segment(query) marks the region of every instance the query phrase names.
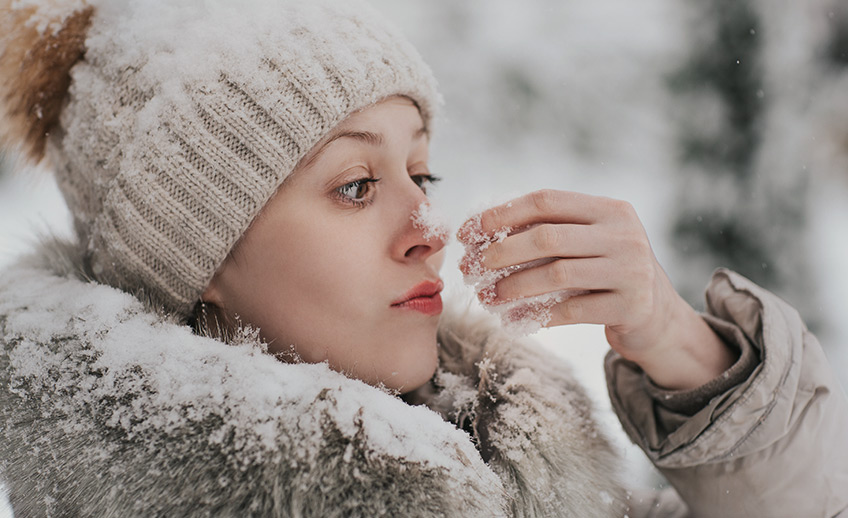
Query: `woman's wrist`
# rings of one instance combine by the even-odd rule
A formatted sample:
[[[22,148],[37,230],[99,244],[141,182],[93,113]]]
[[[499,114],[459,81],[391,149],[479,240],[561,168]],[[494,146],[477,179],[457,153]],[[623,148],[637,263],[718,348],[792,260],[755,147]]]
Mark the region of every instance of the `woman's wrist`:
[[[673,316],[667,321],[667,326],[656,344],[642,354],[628,359],[635,362],[641,368],[654,384],[668,390],[690,390],[703,385],[721,375],[738,360],[739,352],[727,345],[690,306],[680,299]]]

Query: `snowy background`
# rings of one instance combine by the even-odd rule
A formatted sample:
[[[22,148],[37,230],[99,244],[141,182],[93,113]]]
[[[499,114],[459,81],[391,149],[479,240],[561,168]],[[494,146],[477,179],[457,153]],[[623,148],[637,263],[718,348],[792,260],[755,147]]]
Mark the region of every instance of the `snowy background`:
[[[848,8],[841,0],[661,0],[527,1],[375,0],[376,5],[401,26],[434,69],[446,100],[444,116],[438,124],[432,148],[432,171],[444,178],[433,198],[455,227],[476,210],[540,188],[574,190],[629,200],[639,212],[657,255],[677,287],[698,308],[701,290],[715,266],[730,266],[776,292],[798,308],[820,338],[844,386],[848,386],[848,323],[844,293],[848,292],[848,52]],[[0,267],[28,248],[35,232],[68,233],[67,213],[48,173],[35,171],[13,174],[0,170]],[[659,483],[639,451],[628,445],[610,410],[603,382],[602,359],[607,347],[599,326],[574,326],[538,332],[538,342],[569,360],[596,400],[600,418],[607,423],[628,464],[627,480],[637,487]],[[444,271],[449,295],[468,297],[455,266],[462,248],[452,243]],[[0,505],[0,517],[11,515]]]

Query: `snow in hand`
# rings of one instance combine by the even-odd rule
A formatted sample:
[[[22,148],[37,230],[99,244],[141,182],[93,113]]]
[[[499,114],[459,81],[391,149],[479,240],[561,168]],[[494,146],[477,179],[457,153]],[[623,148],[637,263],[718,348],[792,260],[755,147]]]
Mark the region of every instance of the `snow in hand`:
[[[500,317],[505,331],[515,337],[531,334],[546,326],[550,321],[552,316],[551,311],[554,306],[572,296],[584,293],[578,290],[564,290],[503,302],[495,300],[495,286],[497,282],[517,272],[543,265],[556,260],[556,258],[543,258],[494,270],[484,267],[482,263],[483,253],[492,243],[501,242],[509,236],[528,229],[513,229],[505,226],[490,236],[482,231],[481,215],[477,214],[466,223],[462,230],[465,240],[465,254],[462,260],[465,283],[474,287],[479,299],[487,310]]]

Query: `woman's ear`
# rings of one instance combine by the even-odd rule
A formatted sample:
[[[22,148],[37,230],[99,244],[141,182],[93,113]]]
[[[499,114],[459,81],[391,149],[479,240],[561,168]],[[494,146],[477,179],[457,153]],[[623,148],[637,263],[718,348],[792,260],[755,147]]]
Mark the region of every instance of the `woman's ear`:
[[[201,301],[195,307],[193,320],[195,328],[199,334],[216,338],[225,341],[229,341],[233,335],[232,321],[223,308],[223,296],[220,287],[220,276],[216,273],[201,296]]]
[[[223,307],[223,297],[221,292],[219,274],[216,272],[204,291],[201,296],[201,301],[209,304],[213,304],[219,307]]]

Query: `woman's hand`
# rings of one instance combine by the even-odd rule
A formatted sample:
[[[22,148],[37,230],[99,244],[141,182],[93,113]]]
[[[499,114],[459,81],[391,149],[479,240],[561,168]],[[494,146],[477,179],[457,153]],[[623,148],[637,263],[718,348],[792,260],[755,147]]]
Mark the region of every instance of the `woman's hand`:
[[[480,221],[483,233],[489,237],[506,228],[518,230],[499,242],[493,242],[483,252],[483,267],[494,270],[539,259],[557,258],[551,262],[517,272],[497,282],[491,304],[564,290],[583,290],[587,293],[569,298],[552,308],[550,326],[579,323],[603,324],[609,345],[624,357],[638,364],[655,383],[668,389],[682,390],[697,387],[719,375],[735,361],[736,356],[677,293],[655,257],[644,229],[632,206],[626,202],[571,192],[545,190],[535,192],[483,212]],[[472,237],[470,220],[458,231],[459,240],[467,243]]]

